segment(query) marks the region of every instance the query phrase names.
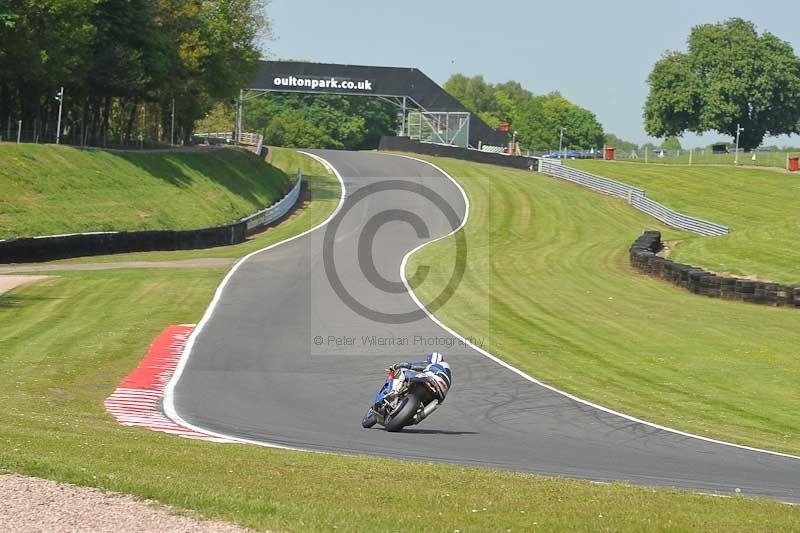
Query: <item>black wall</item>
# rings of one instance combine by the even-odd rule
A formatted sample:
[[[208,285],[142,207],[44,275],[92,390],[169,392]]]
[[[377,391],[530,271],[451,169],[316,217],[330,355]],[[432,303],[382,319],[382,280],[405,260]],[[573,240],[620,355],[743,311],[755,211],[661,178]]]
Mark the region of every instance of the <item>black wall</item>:
[[[185,250],[215,247],[240,243],[245,240],[246,223],[241,222],[223,226],[193,230],[169,231],[150,231],[80,234],[31,238],[22,238],[0,241],[0,263],[15,263],[40,262],[75,257],[133,252]]]
[[[419,70],[414,68],[383,67],[314,63],[274,61],[264,61],[250,86],[251,89],[271,90],[287,92],[328,93],[355,95],[408,96],[428,111],[469,112],[464,106],[441,87]],[[347,80],[354,81],[369,80],[372,84],[371,91],[359,90],[321,88],[317,89],[276,86],[274,82],[275,78],[286,78],[290,76],[308,78]],[[470,127],[470,144],[477,147],[480,141],[484,144],[503,146],[508,143],[508,134],[494,130],[484,122],[476,114],[471,114]]]
[[[408,152],[431,156],[446,157],[480,163],[490,164],[520,169],[531,170],[536,168],[536,162],[535,158],[520,156],[510,156],[502,154],[470,150],[458,147],[428,143],[424,143],[404,137],[391,137],[383,136],[380,141],[379,150],[384,151],[393,151]]]
[[[725,276],[720,276],[690,265],[676,263],[656,255],[662,248],[661,235],[659,231],[648,231],[638,238],[630,248],[630,262],[633,267],[651,276],[669,281],[694,293],[711,297],[737,300],[766,305],[777,306],[800,307],[800,286],[748,280]]]

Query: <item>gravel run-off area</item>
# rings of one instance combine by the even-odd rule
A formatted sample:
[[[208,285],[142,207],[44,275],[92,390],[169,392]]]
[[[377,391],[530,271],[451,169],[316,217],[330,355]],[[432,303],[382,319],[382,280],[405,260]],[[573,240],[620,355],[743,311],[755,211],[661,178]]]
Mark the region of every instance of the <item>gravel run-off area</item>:
[[[246,530],[224,522],[205,521],[190,517],[173,514],[169,508],[150,501],[140,500],[130,496],[93,489],[58,483],[52,481],[16,475],[0,475],[0,530],[11,532],[44,532],[53,533],[82,531],[107,532],[242,532]]]
[[[18,286],[40,280],[45,278],[48,276],[24,275],[0,275],[0,295]]]

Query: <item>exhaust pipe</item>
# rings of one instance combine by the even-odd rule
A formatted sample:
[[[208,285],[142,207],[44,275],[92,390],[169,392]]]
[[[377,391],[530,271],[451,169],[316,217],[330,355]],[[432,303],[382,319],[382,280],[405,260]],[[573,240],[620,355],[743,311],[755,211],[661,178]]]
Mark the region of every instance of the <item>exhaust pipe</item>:
[[[433,400],[432,402],[423,408],[422,412],[415,415],[415,420],[414,424],[417,424],[426,418],[434,411],[438,408],[439,404],[439,400]]]

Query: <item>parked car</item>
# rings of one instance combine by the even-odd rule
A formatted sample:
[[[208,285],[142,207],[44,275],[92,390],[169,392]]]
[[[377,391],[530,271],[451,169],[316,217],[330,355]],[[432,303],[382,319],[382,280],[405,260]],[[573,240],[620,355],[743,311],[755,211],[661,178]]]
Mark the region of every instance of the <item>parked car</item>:
[[[575,150],[564,150],[560,151],[554,151],[547,154],[542,157],[549,158],[555,158],[562,159],[560,158],[576,159],[581,157],[581,153]]]

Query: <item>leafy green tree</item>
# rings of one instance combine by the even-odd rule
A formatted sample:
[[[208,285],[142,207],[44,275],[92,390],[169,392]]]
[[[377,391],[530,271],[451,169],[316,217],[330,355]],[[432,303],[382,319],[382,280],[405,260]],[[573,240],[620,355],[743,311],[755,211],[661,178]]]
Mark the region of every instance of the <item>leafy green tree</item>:
[[[513,125],[518,132],[522,143],[529,148],[537,150],[546,150],[558,147],[563,127],[563,146],[582,149],[601,148],[605,139],[603,129],[593,113],[570,102],[557,93],[552,93],[547,95],[535,97],[522,105]]]
[[[250,130],[263,131],[267,143],[291,147],[349,149],[355,150],[376,148],[382,135],[392,134],[396,128],[397,109],[390,104],[376,99],[354,96],[273,93],[248,102],[245,111],[245,127]],[[306,133],[297,128],[308,128]]]
[[[673,151],[681,150],[682,146],[678,138],[674,136],[670,136],[665,139],[662,143],[661,148],[666,150]]]
[[[0,26],[4,26],[9,28],[13,27],[15,22],[16,16],[10,9],[9,5],[10,1],[8,0],[0,0]]]
[[[641,148],[642,151],[646,151],[652,154],[660,151],[661,147],[658,146],[651,142],[649,142],[642,145]]]
[[[53,140],[59,102],[54,98],[61,86],[65,88],[64,110],[62,126],[66,131],[65,141],[100,144],[109,136],[123,142],[142,135],[150,139],[168,139],[173,100],[178,138],[189,138],[194,121],[205,116],[216,101],[228,100],[236,95],[257,67],[264,41],[269,35],[269,22],[265,15],[265,0],[0,0],[0,124],[10,129],[10,123],[22,120],[25,133],[33,130],[35,138]]]
[[[0,25],[0,119],[23,118],[25,127],[41,131],[43,123],[54,118],[54,98],[59,86],[79,82],[85,78],[89,45],[94,35],[94,29],[89,21],[94,5],[94,0],[15,0],[5,3],[4,11],[13,19],[13,25]]]
[[[693,28],[688,38],[688,52],[669,52],[656,64],[648,79],[650,90],[644,112],[646,132],[656,137],[680,136],[685,131],[700,133],[714,131],[735,137],[738,123],[742,128],[740,145],[748,150],[759,146],[765,136],[800,133],[800,61],[789,44],[769,33],[759,35],[754,24],[739,18],[733,18],[723,23],[701,25]]]
[[[235,128],[235,108],[233,104],[228,102],[220,102],[211,109],[202,119],[195,121],[194,126],[195,133],[232,132]]]
[[[524,88],[517,81],[510,81],[494,85],[486,82],[482,76],[478,75],[470,78],[462,74],[454,74],[442,87],[472,112],[476,114],[489,125],[496,128],[503,122],[512,122],[517,113],[520,106],[534,96],[532,93]]]
[[[478,114],[485,122],[491,126],[496,127],[500,121],[497,116],[499,108],[494,96],[494,90],[493,86],[485,81],[482,75],[478,75],[470,78],[462,74],[455,74],[444,84],[443,88],[465,106],[474,113]]]
[[[300,148],[318,147],[323,148],[342,148],[342,144],[334,140],[330,134],[323,128],[299,114],[288,110],[284,110],[270,118],[264,128],[264,140],[266,144],[285,147]]]
[[[591,112],[575,105],[556,93],[537,97],[514,80],[494,85],[486,82],[482,76],[468,77],[462,74],[454,74],[444,85],[445,90],[453,96],[472,112],[476,114],[491,126],[496,127],[502,122],[509,122],[511,131],[518,131],[518,140],[523,147],[540,150],[558,147],[561,128],[564,127],[564,144],[576,148],[599,148],[603,145],[604,135],[602,127]]]
[[[640,148],[637,144],[629,141],[625,141],[616,135],[611,133],[606,133],[604,137],[604,143],[606,146],[615,148],[622,153],[627,153],[638,152]]]

